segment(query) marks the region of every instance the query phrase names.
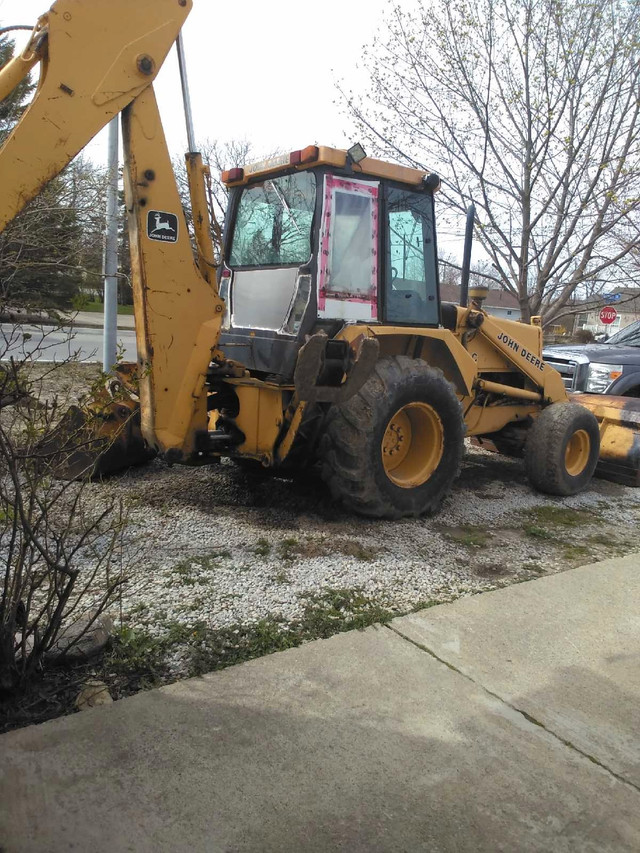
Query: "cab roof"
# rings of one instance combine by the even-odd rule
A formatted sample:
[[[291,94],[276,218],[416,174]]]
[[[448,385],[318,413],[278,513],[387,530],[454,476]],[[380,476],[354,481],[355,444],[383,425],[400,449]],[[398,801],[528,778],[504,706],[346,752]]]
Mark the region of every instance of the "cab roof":
[[[302,149],[222,172],[222,180],[228,188],[245,185],[257,178],[292,169],[303,170],[320,166],[325,166],[341,169],[347,168],[348,151],[324,146],[309,146]],[[415,187],[421,186],[428,177],[433,177],[429,182],[433,190],[438,190],[440,183],[439,178],[434,174],[372,158],[366,157],[358,163],[351,161],[353,176],[360,175],[389,180]]]

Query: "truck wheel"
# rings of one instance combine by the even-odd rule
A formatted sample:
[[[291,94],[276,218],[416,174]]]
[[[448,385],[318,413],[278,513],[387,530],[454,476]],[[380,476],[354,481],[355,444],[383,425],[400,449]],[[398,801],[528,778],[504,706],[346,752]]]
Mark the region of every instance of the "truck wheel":
[[[528,433],[525,449],[525,468],[530,482],[537,490],[550,494],[566,496],[576,494],[587,486],[591,479],[598,460],[600,443],[598,422],[590,411],[576,403],[563,402],[553,404],[542,411],[535,420]]]
[[[332,406],[328,411],[319,450],[322,463],[322,476],[335,498],[342,500],[348,508],[366,516],[392,518],[432,513],[437,509],[458,474],[463,447],[464,425],[461,406],[451,385],[439,371],[429,367],[425,362],[401,356],[378,360],[371,376],[359,392],[345,403]]]

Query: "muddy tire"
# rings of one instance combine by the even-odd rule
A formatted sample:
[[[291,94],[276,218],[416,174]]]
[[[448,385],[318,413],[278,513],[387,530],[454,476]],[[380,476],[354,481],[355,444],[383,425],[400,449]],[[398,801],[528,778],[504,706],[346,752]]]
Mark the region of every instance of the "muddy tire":
[[[533,487],[542,492],[549,494],[566,496],[578,493],[588,485],[593,475],[599,457],[600,437],[598,424],[594,415],[585,408],[575,403],[564,402],[553,404],[543,410],[535,420],[528,433],[525,449],[525,466],[528,478]]]
[[[417,516],[436,511],[458,474],[463,449],[464,425],[461,406],[451,385],[438,370],[429,367],[425,362],[401,356],[378,360],[371,376],[360,391],[345,403],[332,406],[328,412],[319,449],[322,466],[322,476],[334,497],[341,500],[349,509],[366,516],[392,518]]]

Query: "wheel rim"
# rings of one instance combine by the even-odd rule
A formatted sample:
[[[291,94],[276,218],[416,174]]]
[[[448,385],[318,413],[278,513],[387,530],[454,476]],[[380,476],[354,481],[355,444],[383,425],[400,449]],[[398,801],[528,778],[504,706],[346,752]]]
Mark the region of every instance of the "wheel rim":
[[[413,402],[399,409],[390,420],[382,440],[382,457],[384,469],[390,480],[396,485],[402,488],[414,488],[426,482],[438,466],[442,457],[444,444],[444,434],[441,420],[434,408],[425,403]]]
[[[570,438],[565,451],[565,466],[569,475],[573,476],[577,476],[584,470],[588,463],[590,454],[590,441],[589,436],[586,430],[577,430]]]

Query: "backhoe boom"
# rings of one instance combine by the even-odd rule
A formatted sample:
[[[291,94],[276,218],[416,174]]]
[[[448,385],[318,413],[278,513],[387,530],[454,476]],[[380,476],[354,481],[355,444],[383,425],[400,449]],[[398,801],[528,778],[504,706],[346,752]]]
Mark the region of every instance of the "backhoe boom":
[[[200,245],[200,269],[196,265],[152,85],[192,6],[190,0],[58,0],[41,19],[26,54],[15,59],[0,75],[0,90],[15,86],[37,59],[40,63],[40,80],[33,100],[0,150],[0,231],[55,177],[112,118],[122,112],[125,159],[125,185],[130,233],[143,436],[150,446],[178,461],[188,461],[196,455],[196,435],[207,428],[205,376],[218,340],[224,304],[218,297],[214,276],[210,272],[213,249]],[[190,169],[190,177],[202,179],[202,167]]]

